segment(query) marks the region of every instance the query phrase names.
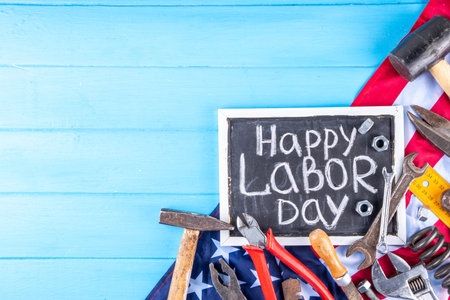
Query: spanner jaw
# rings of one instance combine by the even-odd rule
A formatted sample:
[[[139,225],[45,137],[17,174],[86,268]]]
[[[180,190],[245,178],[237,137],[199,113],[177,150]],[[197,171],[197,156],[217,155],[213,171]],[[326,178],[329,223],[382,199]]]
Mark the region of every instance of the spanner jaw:
[[[431,286],[427,271],[424,265],[421,263],[412,268],[393,277],[387,278],[381,267],[377,260],[372,267],[372,280],[375,288],[383,295],[389,297],[396,297],[406,299],[438,299],[435,294]],[[406,270],[407,263],[401,258],[389,252],[389,257],[396,261],[393,264],[398,272],[397,266],[401,266],[401,270]]]
[[[349,246],[347,250],[346,255],[348,257],[352,255],[356,252],[360,252],[364,255],[364,259],[362,263],[359,265],[358,269],[361,270],[371,266],[376,259],[376,248],[368,245],[364,243],[365,242],[361,239]]]

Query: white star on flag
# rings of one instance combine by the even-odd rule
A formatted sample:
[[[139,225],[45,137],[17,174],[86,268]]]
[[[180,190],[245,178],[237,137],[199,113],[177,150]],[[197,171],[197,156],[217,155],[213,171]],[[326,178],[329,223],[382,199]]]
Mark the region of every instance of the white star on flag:
[[[255,280],[251,287],[249,288],[252,288],[257,287],[261,285],[260,282],[259,278],[258,278],[256,270],[250,269],[251,272],[255,278]],[[271,276],[272,283],[274,281],[280,280],[280,278],[273,276]]]
[[[318,293],[314,290],[310,284],[305,283],[301,280],[300,279],[301,290],[301,294],[305,296],[306,295],[308,295],[310,297],[316,297],[314,296],[320,297]]]
[[[212,239],[213,242],[216,248],[217,248],[211,258],[219,257],[220,255],[228,264],[229,260],[229,254],[233,252],[239,251],[240,249],[235,247],[229,246],[220,246],[220,242],[214,239]]]
[[[188,294],[193,293],[195,293],[198,298],[198,299],[202,300],[202,292],[205,288],[206,289],[213,287],[213,286],[203,282],[203,272],[200,272],[196,279],[191,278],[190,280],[190,284],[188,290]]]

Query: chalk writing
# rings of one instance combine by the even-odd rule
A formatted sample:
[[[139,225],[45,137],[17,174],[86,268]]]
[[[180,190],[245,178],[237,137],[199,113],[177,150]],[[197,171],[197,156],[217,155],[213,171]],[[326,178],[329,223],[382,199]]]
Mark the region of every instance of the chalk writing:
[[[276,233],[287,234],[305,233],[316,227],[341,234],[364,234],[370,224],[370,216],[364,222],[358,221],[362,218],[355,211],[357,200],[370,199],[371,195],[378,197],[378,193],[382,186],[380,170],[384,166],[393,166],[393,155],[388,152],[382,153],[374,151],[370,146],[371,140],[370,134],[359,134],[357,129],[368,116],[359,116],[359,120],[351,116],[334,117],[330,116],[323,116],[319,118],[288,118],[236,119],[231,121],[229,141],[230,169],[229,173],[230,201],[230,215],[233,219],[242,211],[257,217],[264,229],[271,227]],[[373,117],[374,123],[373,132],[393,139],[392,120],[388,115],[381,118]],[[373,201],[374,209],[379,209],[377,202]]]

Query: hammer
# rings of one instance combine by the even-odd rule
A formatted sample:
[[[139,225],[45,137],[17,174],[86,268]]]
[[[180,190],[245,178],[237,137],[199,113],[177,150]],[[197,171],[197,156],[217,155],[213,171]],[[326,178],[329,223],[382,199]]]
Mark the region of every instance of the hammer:
[[[447,18],[440,15],[436,15],[426,23],[410,34],[389,54],[389,59],[396,71],[404,78],[409,81],[412,81],[422,73],[429,70],[446,94],[450,96],[450,67],[444,58],[450,51],[450,22]]]
[[[181,241],[174,269],[168,296],[168,299],[173,300],[181,300],[186,299],[195,254],[200,230],[201,231],[234,230],[233,226],[210,216],[168,209],[161,209],[160,214],[159,223],[185,228]]]

